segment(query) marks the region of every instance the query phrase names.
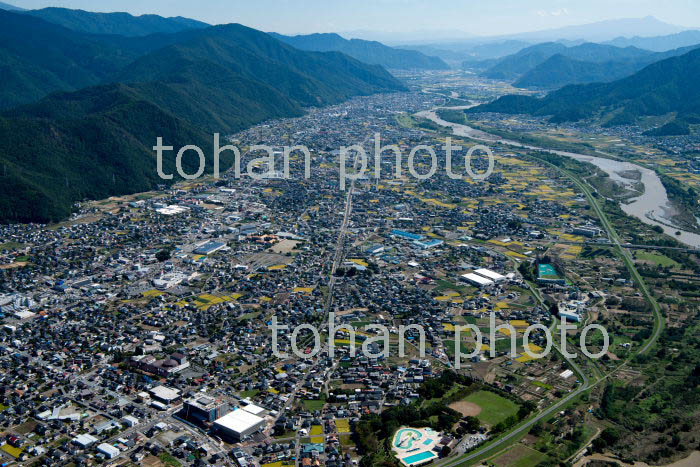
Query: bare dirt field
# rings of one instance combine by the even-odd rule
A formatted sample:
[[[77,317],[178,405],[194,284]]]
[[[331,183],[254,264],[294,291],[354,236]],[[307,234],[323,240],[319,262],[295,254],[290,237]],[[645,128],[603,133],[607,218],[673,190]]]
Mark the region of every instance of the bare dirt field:
[[[595,454],[589,456],[583,457],[574,464],[574,467],[583,467],[592,461],[603,461],[614,462],[621,466],[642,467],[650,467],[645,462],[636,462],[633,464],[625,463],[618,459],[601,454]],[[700,451],[695,451],[690,454],[690,456],[670,464],[666,464],[666,467],[696,467],[700,461]]]
[[[280,254],[285,254],[293,251],[294,249],[300,242],[293,240],[288,239],[284,239],[279,242],[270,248],[270,251]]]
[[[452,403],[448,407],[459,412],[464,416],[476,416],[480,414],[482,410],[480,406],[474,403],[466,401],[459,401]]]
[[[515,467],[536,465],[547,457],[539,452],[520,444],[519,444],[492,460],[493,464],[497,467]]]

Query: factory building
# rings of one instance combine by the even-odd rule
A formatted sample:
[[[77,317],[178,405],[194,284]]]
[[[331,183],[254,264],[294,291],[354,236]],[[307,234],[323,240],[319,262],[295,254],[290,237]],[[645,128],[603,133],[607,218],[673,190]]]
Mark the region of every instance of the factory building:
[[[265,419],[259,416],[239,408],[214,421],[214,430],[221,434],[221,436],[229,440],[236,442],[240,441],[265,428],[266,423]]]
[[[489,286],[494,284],[495,282],[482,276],[474,273],[469,273],[460,276],[462,280],[463,280],[475,286],[480,287],[484,287]]]
[[[160,385],[149,390],[150,395],[157,401],[166,404],[171,404],[178,401],[181,396],[179,390],[170,388]]]
[[[107,459],[112,459],[120,455],[121,451],[117,448],[111,445],[106,443],[102,443],[97,447],[97,451],[105,455]]]
[[[222,242],[209,241],[197,246],[193,251],[194,254],[203,255],[208,255],[220,250],[226,248],[226,244]]]
[[[494,271],[485,268],[475,269],[474,273],[484,277],[496,283],[504,281],[506,277]]]

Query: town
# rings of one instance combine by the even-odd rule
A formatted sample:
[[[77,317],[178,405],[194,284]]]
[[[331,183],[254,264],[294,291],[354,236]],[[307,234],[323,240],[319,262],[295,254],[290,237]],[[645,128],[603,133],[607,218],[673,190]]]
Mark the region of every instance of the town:
[[[665,241],[657,229],[621,213],[614,203],[603,201],[607,224],[596,210],[597,200],[569,175],[593,173],[581,163],[543,158],[538,151],[495,143],[492,170],[484,179],[469,177],[462,161],[453,161],[458,178],[439,170],[426,179],[394,174],[395,158],[389,150],[361,173],[345,171],[340,148],[359,144],[371,154],[376,137],[406,153],[417,146],[443,146],[449,136],[464,148],[479,143],[450,133],[416,113],[445,105],[447,100],[487,98],[502,91],[503,83],[454,72],[428,72],[405,75],[412,91],[353,98],[345,103],[310,110],[302,117],[269,121],[228,137],[246,159],[255,145],[265,144],[281,155],[286,147],[306,146],[312,163],[305,167],[302,152],[290,153],[289,177],[259,162],[248,166],[253,176],[224,171],[148,192],[80,203],[71,219],[54,225],[24,224],[0,225],[0,365],[7,370],[0,377],[0,424],[5,435],[0,451],[5,460],[30,465],[151,465],[324,466],[381,465],[386,459],[410,467],[424,464],[453,465],[501,442],[502,435],[521,430],[516,447],[521,454],[565,462],[584,455],[591,436],[607,428],[600,415],[605,384],[593,384],[612,371],[631,382],[643,378],[650,362],[633,358],[650,340],[655,313],[645,301],[635,271],[640,270],[661,302],[669,328],[682,328],[698,298],[669,287],[669,280],[697,288],[698,250]],[[570,324],[565,336],[570,354],[556,350],[542,357],[550,330],[556,337],[562,320]],[[582,332],[589,324],[603,325],[610,334],[609,346],[597,332]],[[490,164],[486,157],[473,157],[474,173],[486,173]],[[631,259],[614,254],[620,244],[635,245]],[[429,172],[429,162],[416,156],[416,171]]]

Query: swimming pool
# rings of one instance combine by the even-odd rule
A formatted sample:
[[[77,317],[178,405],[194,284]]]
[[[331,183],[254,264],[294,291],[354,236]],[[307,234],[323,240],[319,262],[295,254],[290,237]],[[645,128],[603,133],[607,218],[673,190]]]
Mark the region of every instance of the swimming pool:
[[[427,446],[428,445],[432,444],[433,442],[433,440],[431,439],[427,439],[422,443]]]
[[[437,457],[437,454],[430,451],[424,451],[424,452],[403,458],[402,460],[405,464],[410,465],[414,465],[412,464],[418,463]]]
[[[398,431],[394,439],[394,447],[396,448],[408,450],[414,447],[413,443],[423,438],[423,433],[417,430],[410,428],[405,428]]]

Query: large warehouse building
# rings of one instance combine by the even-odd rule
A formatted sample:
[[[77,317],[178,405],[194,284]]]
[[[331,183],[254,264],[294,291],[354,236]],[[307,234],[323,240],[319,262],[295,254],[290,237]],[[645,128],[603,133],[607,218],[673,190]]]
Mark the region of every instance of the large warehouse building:
[[[498,283],[504,281],[506,277],[494,271],[484,268],[479,269],[475,269],[474,273],[484,277]]]
[[[462,280],[467,282],[478,287],[483,287],[495,284],[493,281],[482,276],[474,273],[469,273],[461,276]]]
[[[266,423],[265,419],[259,416],[242,409],[235,409],[235,410],[220,418],[214,422],[214,429],[222,435],[223,437],[232,441],[239,441],[265,428]]]

